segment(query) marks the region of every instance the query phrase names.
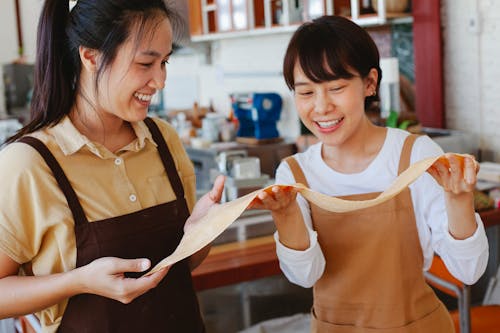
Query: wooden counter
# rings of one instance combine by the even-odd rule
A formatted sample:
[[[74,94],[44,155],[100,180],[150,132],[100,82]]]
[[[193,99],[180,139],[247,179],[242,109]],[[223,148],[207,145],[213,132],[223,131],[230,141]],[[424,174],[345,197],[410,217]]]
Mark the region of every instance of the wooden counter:
[[[273,235],[263,237],[255,238],[240,242],[236,242],[213,246],[208,256],[201,265],[194,270],[192,274],[195,288],[198,291],[261,278],[274,275],[281,274],[275,248]],[[486,210],[479,213],[483,221],[486,228],[500,225],[500,209]]]
[[[236,242],[214,246],[207,257],[200,266],[195,269],[192,273],[195,289],[198,291],[261,278],[274,275],[281,274],[278,261],[275,250],[275,243],[272,235],[250,239],[242,242]]]
[[[498,225],[500,225],[500,209],[495,209],[487,210],[483,211],[479,212],[479,213],[484,224],[485,228],[492,227]]]

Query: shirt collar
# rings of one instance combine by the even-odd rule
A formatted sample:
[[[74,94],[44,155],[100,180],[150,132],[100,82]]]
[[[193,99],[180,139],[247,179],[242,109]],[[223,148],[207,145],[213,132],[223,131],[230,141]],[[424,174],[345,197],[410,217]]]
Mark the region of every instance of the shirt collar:
[[[137,140],[134,141],[136,150],[139,150],[145,147],[146,142],[144,141],[149,140],[155,147],[157,146],[152,137],[152,135],[144,121],[140,121],[138,122],[131,123],[132,127],[134,130],[137,137]]]
[[[99,155],[103,155],[98,152],[98,147],[84,135],[79,132],[67,115],[57,124],[47,130],[54,136],[54,139],[65,155],[70,155],[80,150],[82,147],[87,146],[90,150]],[[148,140],[154,145],[156,145],[149,130],[143,121],[131,123],[131,124],[137,138],[130,144],[123,148],[126,150],[140,151],[146,144],[146,140]]]

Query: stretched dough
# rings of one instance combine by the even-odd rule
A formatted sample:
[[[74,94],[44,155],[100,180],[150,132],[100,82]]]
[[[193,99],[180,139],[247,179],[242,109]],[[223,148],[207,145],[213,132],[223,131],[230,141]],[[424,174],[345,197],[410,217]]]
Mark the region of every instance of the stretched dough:
[[[441,156],[425,159],[413,164],[396,178],[392,184],[383,192],[373,199],[360,201],[351,201],[328,196],[324,194],[311,190],[303,185],[298,183],[293,185],[283,185],[277,184],[255,191],[237,199],[223,204],[213,206],[209,209],[208,213],[192,226],[184,235],[175,251],[156,265],[151,271],[145,275],[149,275],[188,257],[201,249],[210,243],[237,219],[250,204],[257,195],[262,191],[270,190],[273,186],[295,187],[301,195],[309,201],[328,211],[335,212],[347,212],[361,209],[377,205],[395,196],[414,181],[440,158],[447,165],[447,160],[443,155]],[[463,155],[457,154],[453,154],[460,159],[463,165]]]

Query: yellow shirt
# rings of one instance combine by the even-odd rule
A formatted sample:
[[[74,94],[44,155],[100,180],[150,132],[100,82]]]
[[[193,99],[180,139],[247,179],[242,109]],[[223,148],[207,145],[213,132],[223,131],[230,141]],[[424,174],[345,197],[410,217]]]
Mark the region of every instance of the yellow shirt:
[[[89,222],[97,221],[134,212],[163,203],[175,200],[175,195],[166,174],[151,134],[143,122],[132,123],[137,138],[114,154],[103,146],[90,141],[75,128],[68,116],[55,126],[30,134],[45,143],[60,164],[77,195]],[[69,271],[76,266],[76,248],[73,219],[65,198],[50,170],[39,153],[24,143],[12,143],[0,151],[0,250],[22,265],[25,274],[42,275]],[[178,136],[172,127],[164,121],[155,119],[173,157],[184,187],[187,204],[191,211],[196,199],[194,168],[186,153]],[[44,332],[56,332],[67,304],[66,300],[38,313]]]

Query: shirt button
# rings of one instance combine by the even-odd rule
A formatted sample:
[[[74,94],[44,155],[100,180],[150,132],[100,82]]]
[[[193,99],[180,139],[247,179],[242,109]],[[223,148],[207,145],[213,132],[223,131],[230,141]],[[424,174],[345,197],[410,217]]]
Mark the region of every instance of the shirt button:
[[[123,161],[121,158],[116,158],[114,162],[116,166],[117,165],[121,165]]]
[[[132,202],[135,202],[137,199],[136,195],[132,194],[129,196],[129,200]]]

